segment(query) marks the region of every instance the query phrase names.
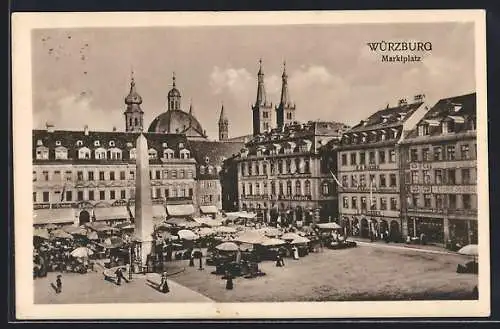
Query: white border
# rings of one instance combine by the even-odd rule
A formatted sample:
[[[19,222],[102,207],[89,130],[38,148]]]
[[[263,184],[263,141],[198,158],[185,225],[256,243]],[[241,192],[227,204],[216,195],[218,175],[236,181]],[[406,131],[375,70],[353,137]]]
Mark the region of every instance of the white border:
[[[443,10],[423,11],[385,11],[293,12],[248,12],[162,13],[158,12],[142,13],[18,13],[12,14],[13,113],[15,229],[16,277],[16,314],[18,319],[106,319],[115,318],[126,319],[149,318],[153,319],[200,318],[222,319],[233,318],[325,318],[348,317],[445,317],[484,316],[490,315],[489,208],[486,92],[486,49],[485,10]],[[121,304],[115,308],[113,304],[35,305],[33,301],[33,282],[31,271],[32,207],[31,194],[26,191],[32,189],[31,168],[32,91],[31,30],[35,28],[131,27],[177,26],[285,25],[292,24],[422,23],[429,22],[475,22],[475,28],[477,113],[478,175],[478,228],[480,257],[479,282],[480,301],[434,301],[359,302],[243,303],[231,303]]]

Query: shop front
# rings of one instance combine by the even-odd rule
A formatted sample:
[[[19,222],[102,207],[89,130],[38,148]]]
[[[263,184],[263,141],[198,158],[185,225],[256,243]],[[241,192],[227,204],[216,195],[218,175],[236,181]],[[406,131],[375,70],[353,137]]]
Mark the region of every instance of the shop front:
[[[442,244],[445,242],[444,235],[444,220],[445,219],[441,218],[411,216],[408,219],[408,236],[415,238],[424,238],[426,242],[433,243]]]

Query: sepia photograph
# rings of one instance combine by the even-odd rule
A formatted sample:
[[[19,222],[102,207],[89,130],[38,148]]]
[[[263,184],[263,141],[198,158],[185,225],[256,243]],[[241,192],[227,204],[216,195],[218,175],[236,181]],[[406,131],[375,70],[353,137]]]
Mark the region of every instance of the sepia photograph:
[[[24,319],[161,318],[232,318],[489,316],[490,289],[485,24],[484,11],[470,11],[428,11],[213,13],[28,13],[13,15],[13,102],[15,214],[16,292],[17,317]]]

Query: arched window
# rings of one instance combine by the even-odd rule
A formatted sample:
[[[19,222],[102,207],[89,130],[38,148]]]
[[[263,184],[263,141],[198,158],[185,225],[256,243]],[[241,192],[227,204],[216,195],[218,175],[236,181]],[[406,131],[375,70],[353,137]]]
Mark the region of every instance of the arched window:
[[[308,196],[311,195],[311,184],[309,180],[306,180],[305,182],[305,186],[304,190],[305,188],[304,194]]]
[[[155,149],[151,148],[148,151],[149,160],[150,159],[157,159],[158,152]]]
[[[40,146],[36,148],[36,159],[43,160],[48,160],[49,158],[49,150],[47,147],[43,146]]]
[[[295,183],[295,194],[299,196],[303,194],[302,193],[301,183],[298,179]]]
[[[91,157],[91,153],[90,149],[86,147],[83,147],[78,150],[78,159],[90,159]]]
[[[58,146],[60,147],[56,147],[55,152],[55,159],[58,160],[66,160],[68,157],[68,153],[67,148],[66,148],[62,146]]]
[[[292,183],[291,181],[287,181],[286,194],[290,196],[292,195]]]
[[[94,152],[95,156],[93,157],[96,159],[106,159],[106,150],[103,148],[97,148]]]
[[[130,159],[136,159],[136,148],[132,148],[131,150],[130,148],[129,155]]]

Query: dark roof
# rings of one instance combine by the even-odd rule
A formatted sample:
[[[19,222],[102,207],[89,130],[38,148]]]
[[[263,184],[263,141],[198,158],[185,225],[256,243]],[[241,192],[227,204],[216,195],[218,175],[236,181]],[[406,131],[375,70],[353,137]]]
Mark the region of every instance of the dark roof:
[[[199,141],[189,140],[189,148],[192,152],[193,156],[196,160],[199,165],[206,164],[206,160],[208,157],[208,164],[215,166],[222,166],[224,160],[231,157],[235,154],[239,153],[244,146],[244,143],[240,142],[212,141]]]
[[[362,121],[357,125],[351,128],[347,133],[353,132],[357,132],[373,130],[387,128],[392,128],[400,126],[424,103],[422,102],[416,102],[393,107],[389,107],[378,111],[373,114],[365,120]],[[400,119],[400,114],[405,114],[404,118]],[[384,123],[384,119],[386,120]]]
[[[139,133],[127,132],[117,132],[89,131],[87,136],[84,131],[55,130],[51,132],[47,130],[32,130],[33,152],[33,159],[35,159],[36,150],[39,139],[44,146],[49,148],[49,159],[55,159],[54,152],[56,147],[61,146],[68,148],[68,159],[78,159],[77,153],[79,148],[84,147],[94,150],[100,147],[107,149],[115,147],[125,151],[135,147]],[[156,150],[160,156],[163,152],[163,143],[167,143],[167,147],[173,150],[177,157],[182,143],[184,148],[189,149],[186,136],[181,134],[143,133],[148,141],[148,147]],[[122,152],[123,160],[128,160],[129,156],[128,152]],[[99,141],[100,146],[94,146],[94,141]],[[82,142],[81,146],[76,145],[78,141]],[[110,146],[110,141],[114,142],[114,146]],[[56,145],[57,141],[61,145]]]
[[[449,120],[448,117],[462,117],[466,121],[462,124],[456,124],[454,128],[455,133],[466,132],[469,127],[467,122],[471,120],[476,121],[476,92],[468,94],[442,99],[437,102],[425,115],[421,121],[407,134],[406,138],[415,138],[418,134],[418,127],[420,124],[427,123],[432,120],[441,123],[444,119]],[[440,126],[429,126],[429,135],[419,137],[424,139],[429,137],[427,136],[441,135],[442,133]]]

